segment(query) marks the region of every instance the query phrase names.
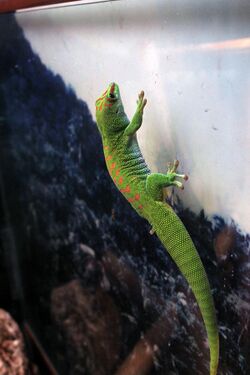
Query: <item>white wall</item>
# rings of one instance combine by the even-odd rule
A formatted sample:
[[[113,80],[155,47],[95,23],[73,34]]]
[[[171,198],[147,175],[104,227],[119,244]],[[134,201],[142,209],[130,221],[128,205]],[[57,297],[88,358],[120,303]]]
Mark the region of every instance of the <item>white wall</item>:
[[[184,192],[180,194],[185,204],[195,211],[203,207],[208,214],[221,214],[228,218],[232,217],[245,230],[250,231],[249,197],[250,179],[250,108],[249,104],[250,94],[250,4],[248,0],[143,0],[124,0],[118,2],[18,14],[17,18],[33,48],[50,68],[62,75],[65,81],[73,86],[79,96],[88,103],[94,117],[94,102],[110,81],[115,81],[119,83],[125,106],[129,115],[133,114],[137,94],[143,88],[148,99],[143,126],[138,135],[139,141],[146,159],[152,170],[163,170],[167,162],[177,157],[181,162],[181,169],[191,176]]]

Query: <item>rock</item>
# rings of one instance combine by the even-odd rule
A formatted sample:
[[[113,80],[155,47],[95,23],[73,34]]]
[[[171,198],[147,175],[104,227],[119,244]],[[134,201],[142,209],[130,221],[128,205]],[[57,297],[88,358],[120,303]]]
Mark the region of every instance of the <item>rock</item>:
[[[110,296],[99,287],[93,293],[82,286],[78,280],[73,280],[67,284],[53,290],[51,297],[51,301],[52,315],[60,328],[65,341],[66,353],[68,361],[70,365],[70,374],[111,375],[119,358],[121,345],[120,318],[118,310]]]
[[[0,375],[25,375],[27,370],[28,362],[25,352],[23,336],[17,324],[10,315],[9,313],[2,309],[0,309]]]
[[[235,246],[236,236],[236,231],[234,227],[232,226],[226,226],[225,224],[225,226],[217,235],[214,241],[214,247],[218,261],[221,262],[225,261],[233,250]]]

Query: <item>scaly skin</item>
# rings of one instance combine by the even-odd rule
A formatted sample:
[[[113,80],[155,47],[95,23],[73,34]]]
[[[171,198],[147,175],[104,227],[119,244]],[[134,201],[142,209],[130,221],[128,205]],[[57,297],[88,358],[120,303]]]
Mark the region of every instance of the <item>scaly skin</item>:
[[[177,174],[178,161],[174,162],[169,168],[166,174],[151,173],[145,162],[138,145],[136,134],[142,123],[143,112],[146,102],[143,90],[139,95],[136,111],[130,123],[125,113],[121,99],[118,84],[111,83],[108,88],[96,102],[96,114],[97,124],[102,137],[104,151],[107,167],[111,177],[119,190],[126,198],[135,210],[152,225],[152,231],[155,232],[186,279],[192,289],[200,309],[205,325],[208,337],[210,350],[210,375],[216,375],[219,357],[219,338],[214,305],[207,276],[197,251],[185,227],[173,210],[163,199],[163,188],[173,185],[183,189],[183,184],[175,178],[187,179],[186,175]]]

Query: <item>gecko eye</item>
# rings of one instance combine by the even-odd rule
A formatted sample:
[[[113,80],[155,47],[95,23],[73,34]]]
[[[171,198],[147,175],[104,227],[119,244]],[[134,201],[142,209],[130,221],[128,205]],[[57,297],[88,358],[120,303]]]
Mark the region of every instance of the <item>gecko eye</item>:
[[[111,94],[110,92],[109,97],[113,99],[115,98],[115,95],[112,93]]]

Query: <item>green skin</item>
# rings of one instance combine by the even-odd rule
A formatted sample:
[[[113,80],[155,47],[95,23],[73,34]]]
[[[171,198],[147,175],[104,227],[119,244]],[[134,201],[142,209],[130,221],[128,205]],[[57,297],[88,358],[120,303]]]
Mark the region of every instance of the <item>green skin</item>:
[[[183,184],[175,178],[187,180],[187,175],[177,174],[178,160],[171,164],[166,174],[156,173],[151,173],[142,156],[137,140],[136,133],[142,124],[143,112],[146,102],[143,91],[139,94],[136,111],[130,122],[125,113],[117,84],[111,83],[103,94],[96,102],[96,113],[97,125],[102,137],[105,159],[110,175],[117,187],[130,203],[140,216],[144,217],[152,226],[152,232],[155,232],[189,284],[195,296],[203,318],[207,332],[210,350],[210,375],[216,375],[219,357],[219,336],[213,299],[205,270],[195,247],[187,231],[179,218],[168,204],[164,201],[163,188],[173,186],[183,189]]]

